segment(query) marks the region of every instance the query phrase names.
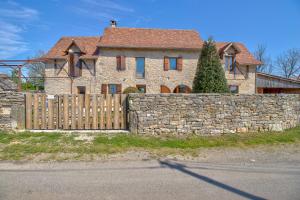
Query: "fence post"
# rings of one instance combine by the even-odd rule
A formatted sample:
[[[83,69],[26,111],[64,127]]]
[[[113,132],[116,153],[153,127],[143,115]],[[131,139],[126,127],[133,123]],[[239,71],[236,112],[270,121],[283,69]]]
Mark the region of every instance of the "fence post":
[[[89,120],[90,116],[90,94],[86,94],[85,97],[85,129],[90,129],[90,118]]]

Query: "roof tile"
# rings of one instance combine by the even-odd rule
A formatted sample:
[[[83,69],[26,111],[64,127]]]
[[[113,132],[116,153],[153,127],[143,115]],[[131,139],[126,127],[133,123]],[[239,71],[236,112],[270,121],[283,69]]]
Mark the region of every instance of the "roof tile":
[[[158,29],[125,28],[106,28],[103,36],[81,37],[62,37],[50,50],[44,57],[51,59],[66,58],[65,53],[66,49],[74,42],[83,52],[82,58],[97,58],[98,51],[98,47],[135,48],[167,49],[199,50],[202,46],[203,42],[198,33],[198,32],[191,30],[180,30]],[[236,59],[239,64],[258,65],[262,63],[255,59],[254,57],[242,43],[233,43],[238,47],[241,52],[236,55]],[[216,42],[216,46],[219,51],[223,51],[230,42]]]
[[[130,48],[143,48],[166,49],[200,49],[203,43],[197,31],[191,30],[181,30],[159,29],[154,29],[132,28],[106,28],[99,44],[100,47],[107,47]]]
[[[84,54],[80,57],[86,58],[93,57],[96,55],[97,49],[97,44],[98,44],[100,40],[100,36],[96,36],[92,37],[62,37],[50,50],[44,57],[47,58],[65,58],[65,51],[72,43],[73,42],[82,50]]]
[[[248,50],[245,46],[244,44],[238,42],[234,42],[235,45],[239,48],[240,52],[241,53],[236,54],[236,60],[239,64],[244,65],[257,65],[262,64],[262,63],[254,58],[254,57]],[[220,51],[224,50],[224,46],[225,47],[232,42],[216,42],[216,46],[218,50],[219,51]]]

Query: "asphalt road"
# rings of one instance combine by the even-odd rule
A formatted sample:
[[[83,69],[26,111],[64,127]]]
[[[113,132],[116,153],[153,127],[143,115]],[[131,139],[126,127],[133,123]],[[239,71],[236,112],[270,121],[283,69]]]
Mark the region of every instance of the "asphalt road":
[[[238,164],[216,164],[193,162],[184,162],[165,160],[154,160],[150,161],[121,161],[99,162],[84,162],[46,163],[29,163],[17,164],[0,162],[0,199],[7,199],[11,200],[20,199],[53,199],[57,200],[62,199],[70,199],[74,200],[79,199],[128,199],[133,200],[162,199],[166,200],[171,199],[182,199],[186,200],[193,199],[294,199],[300,199],[300,166],[296,163],[289,165],[281,163],[267,164],[246,163]]]

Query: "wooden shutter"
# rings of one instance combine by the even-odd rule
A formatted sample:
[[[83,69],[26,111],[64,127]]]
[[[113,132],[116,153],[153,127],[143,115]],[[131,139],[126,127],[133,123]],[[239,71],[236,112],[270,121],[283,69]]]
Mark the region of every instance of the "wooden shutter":
[[[126,57],[125,56],[121,56],[120,60],[121,59],[120,63],[121,62],[121,64],[119,65],[121,65],[120,68],[121,66],[121,70],[125,70],[126,68]]]
[[[122,85],[121,84],[117,84],[116,87],[116,92],[117,94],[121,94],[122,90]]]
[[[74,76],[76,77],[81,76],[82,72],[81,74],[81,61],[79,57],[79,54],[78,53],[74,53],[74,57],[73,59],[75,68],[74,66]]]
[[[170,89],[167,87],[163,85],[161,85],[161,93],[171,93]]]
[[[102,94],[107,94],[108,85],[106,84],[102,84],[101,91]]]
[[[82,62],[83,61],[79,60],[80,64],[79,69],[79,76],[82,76]]]
[[[121,70],[121,56],[116,56],[116,66],[117,70]]]
[[[174,89],[174,93],[179,93],[179,86],[178,86]]]
[[[182,71],[183,60],[182,57],[178,57],[177,60],[177,64],[176,68],[178,71]]]
[[[186,86],[185,89],[185,93],[191,93],[192,91],[190,87]]]
[[[164,71],[168,71],[170,67],[169,60],[169,59],[166,55],[164,58]]]
[[[69,76],[74,76],[74,54],[73,53],[69,53],[68,55],[68,59],[69,71]]]

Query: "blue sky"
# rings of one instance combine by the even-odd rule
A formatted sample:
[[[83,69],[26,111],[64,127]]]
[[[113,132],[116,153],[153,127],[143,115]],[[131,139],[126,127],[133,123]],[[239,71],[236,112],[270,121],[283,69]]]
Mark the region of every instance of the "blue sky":
[[[35,55],[38,50],[48,51],[61,36],[92,36],[102,34],[103,29],[109,25],[109,20],[113,18],[117,20],[120,27],[135,27],[181,29],[196,29],[204,40],[212,35],[216,41],[234,41],[243,42],[252,52],[258,44],[266,44],[268,54],[274,58],[282,52],[290,48],[300,48],[300,0],[243,0],[209,0],[204,1],[198,0],[186,0],[180,1],[168,0],[66,0],[0,0],[0,59],[23,59]]]

